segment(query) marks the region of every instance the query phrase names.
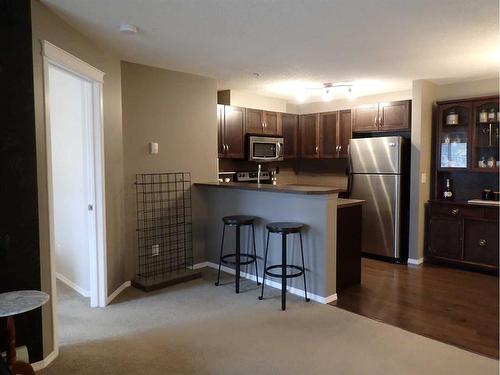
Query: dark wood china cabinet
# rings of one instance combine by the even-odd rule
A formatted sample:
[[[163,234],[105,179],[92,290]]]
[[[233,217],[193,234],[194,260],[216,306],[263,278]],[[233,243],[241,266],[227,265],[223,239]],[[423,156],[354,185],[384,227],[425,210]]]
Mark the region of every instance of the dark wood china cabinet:
[[[426,260],[444,262],[477,270],[485,270],[498,273],[499,255],[499,206],[493,201],[499,198],[499,119],[499,96],[487,97],[445,101],[437,103],[434,130],[435,158],[431,199],[426,207]],[[445,199],[444,194],[448,184],[453,194],[452,200]],[[493,202],[482,201],[484,189]]]

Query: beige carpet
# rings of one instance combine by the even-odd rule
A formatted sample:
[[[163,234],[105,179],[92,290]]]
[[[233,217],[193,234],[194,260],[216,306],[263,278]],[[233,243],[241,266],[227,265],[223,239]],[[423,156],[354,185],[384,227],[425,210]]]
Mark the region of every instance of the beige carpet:
[[[443,374],[498,374],[498,362],[331,306],[305,302],[298,297],[290,296],[287,312],[280,311],[279,290],[266,288],[269,297],[263,301],[257,301],[258,289],[249,281],[244,282],[247,291],[238,295],[234,294],[231,275],[224,275],[224,281],[228,283],[217,288],[213,285],[214,271],[204,271],[204,278],[148,294],[129,287],[109,307],[102,309],[90,309],[87,301],[65,286],[58,283],[59,297],[60,355],[47,369],[38,373],[43,375],[96,374],[215,374],[368,374],[372,375]]]

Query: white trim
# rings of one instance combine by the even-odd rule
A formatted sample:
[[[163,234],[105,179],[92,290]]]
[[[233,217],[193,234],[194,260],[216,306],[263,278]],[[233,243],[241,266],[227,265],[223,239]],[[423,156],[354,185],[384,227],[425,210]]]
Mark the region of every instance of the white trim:
[[[32,363],[31,366],[32,366],[34,371],[36,372],[41,370],[45,368],[51,364],[57,357],[59,352],[55,350],[52,352],[46,357],[40,361]]]
[[[337,300],[337,293],[326,297],[321,296],[308,292],[308,296],[310,299],[323,304],[327,304]],[[219,265],[212,262],[204,262],[193,265],[193,269],[197,269],[205,267],[209,267],[214,269],[218,269]],[[303,290],[298,288],[287,286],[287,291],[292,294],[302,297],[306,296]],[[281,289],[281,283],[268,279],[264,282],[269,286],[277,289]],[[241,277],[254,281],[256,281],[256,276],[245,272],[241,272]],[[221,270],[225,272],[234,275],[236,270],[226,266],[221,266]]]
[[[102,83],[104,78],[105,73],[67,52],[63,50],[51,43],[45,40],[41,40],[42,48],[42,55],[50,60],[55,64],[63,68],[81,76],[84,78]]]
[[[208,262],[203,262],[195,264],[191,267],[187,267],[193,270],[199,269],[203,268],[208,267]]]
[[[92,251],[90,259],[94,262],[90,268],[97,272],[91,276],[91,306],[105,307],[108,302],[107,293],[106,224],[105,197],[104,152],[103,105],[103,85],[104,73],[65,51],[42,39],[44,100],[45,130],[47,174],[47,179],[49,222],[49,251],[51,274],[51,295],[54,350],[54,358],[58,355],[59,349],[56,276],[55,243],[53,200],[53,182],[50,113],[49,90],[49,65],[52,64],[79,76],[91,82],[92,86],[93,132],[94,152],[92,156],[94,161],[94,202],[88,202],[94,204],[94,216],[96,244],[96,251]]]
[[[90,291],[85,290],[76,284],[66,277],[61,274],[57,272],[56,273],[56,278],[58,279],[72,289],[84,297],[90,297]]]
[[[107,297],[107,304],[111,303],[112,300],[116,298],[119,294],[125,290],[126,288],[131,286],[131,281],[126,281],[115,290],[112,294]]]
[[[417,259],[409,258],[408,259],[407,263],[411,265],[421,265],[424,261],[424,257],[422,257]]]

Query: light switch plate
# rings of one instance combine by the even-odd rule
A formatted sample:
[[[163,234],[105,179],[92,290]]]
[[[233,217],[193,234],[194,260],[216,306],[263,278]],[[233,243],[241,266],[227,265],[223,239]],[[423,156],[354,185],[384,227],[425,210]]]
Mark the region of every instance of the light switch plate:
[[[149,153],[152,154],[158,154],[158,143],[152,142],[150,142],[149,145]]]
[[[422,184],[426,184],[427,182],[427,173],[422,173],[421,176],[421,182]]]

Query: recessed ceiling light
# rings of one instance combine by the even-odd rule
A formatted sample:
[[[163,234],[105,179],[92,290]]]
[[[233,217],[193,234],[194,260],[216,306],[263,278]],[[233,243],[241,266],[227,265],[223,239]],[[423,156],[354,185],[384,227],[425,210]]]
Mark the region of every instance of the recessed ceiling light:
[[[134,34],[138,32],[138,28],[136,26],[129,24],[121,24],[120,27],[120,32],[127,33],[129,33]]]

